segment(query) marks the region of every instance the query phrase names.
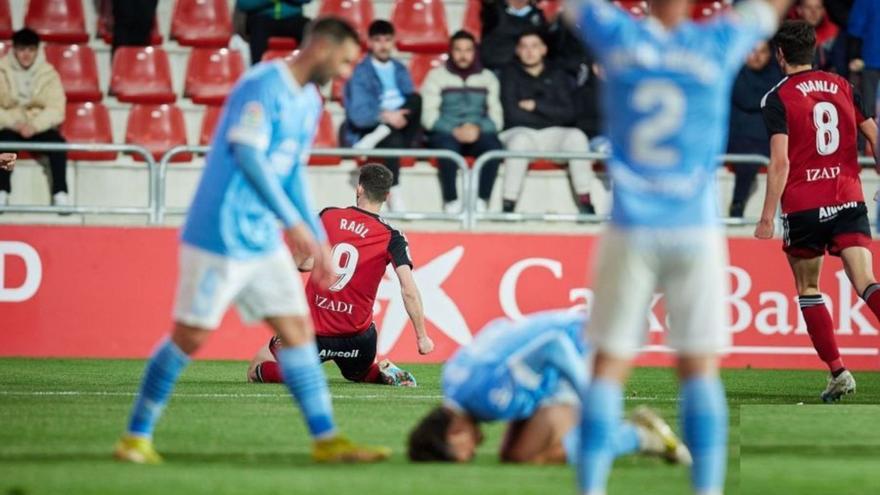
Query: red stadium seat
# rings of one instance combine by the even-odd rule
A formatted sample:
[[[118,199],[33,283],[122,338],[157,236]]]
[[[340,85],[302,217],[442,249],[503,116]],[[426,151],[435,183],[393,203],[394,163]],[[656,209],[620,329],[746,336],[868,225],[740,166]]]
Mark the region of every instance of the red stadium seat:
[[[332,80],[331,85],[331,90],[330,97],[331,101],[336,101],[340,102],[344,105],[344,87],[348,80],[340,77],[337,77]]]
[[[297,54],[299,50],[279,49],[269,49],[264,52],[261,59],[262,62],[268,61],[280,58],[291,58]]]
[[[397,48],[403,51],[422,53],[442,53],[447,51],[449,39],[449,35],[443,2],[439,0],[395,0],[391,15],[391,23],[395,26],[396,32]]]
[[[318,149],[323,148],[338,148],[338,138],[337,131],[333,123],[332,117],[329,111],[325,108],[322,112],[314,143],[314,148]],[[340,157],[330,156],[311,156],[309,160],[309,165],[318,166],[328,166],[337,165],[342,162]]]
[[[226,47],[232,34],[232,23],[229,4],[228,0],[177,0],[173,11],[171,29],[171,38],[175,39],[182,45],[208,47]]]
[[[82,0],[30,0],[26,12],[24,24],[37,32],[41,37],[43,41],[67,43],[86,43],[89,38],[85,28],[85,24]]]
[[[348,21],[357,31],[360,35],[362,44],[367,38],[368,28],[374,19],[374,10],[372,0],[322,0],[318,16],[323,16],[332,15],[340,17]]]
[[[196,48],[191,53],[187,67],[185,85],[184,96],[191,98],[193,102],[201,104],[221,104],[225,99],[235,83],[245,70],[243,58],[237,50],[204,48]]]
[[[66,108],[66,116],[61,128],[61,132],[69,143],[84,143],[88,144],[101,143],[112,144],[113,140],[109,113],[106,107],[100,102],[69,103]],[[74,160],[111,161],[117,159],[117,152],[111,151],[90,152],[82,151],[68,152],[68,158]]]
[[[132,107],[128,117],[125,142],[141,146],[147,149],[157,161],[166,152],[175,146],[187,144],[185,123],[183,114],[180,108],[175,105],[161,104],[162,105],[138,104]],[[187,153],[173,157],[172,162],[183,162],[191,160],[191,154]],[[132,155],[136,161],[142,161],[141,157],[137,155]]]
[[[463,21],[462,29],[471,33],[478,41],[481,39],[482,29],[481,13],[482,5],[482,0],[467,0]]]
[[[96,36],[108,44],[112,44],[113,40],[112,17],[107,17],[99,14],[97,22],[97,29]],[[159,31],[157,19],[154,18],[152,29],[150,36],[150,44],[154,46],[161,45],[163,42],[163,37]]]
[[[100,89],[96,59],[93,50],[87,45],[68,45],[46,44],[44,49],[47,61],[57,70],[60,76],[68,102],[99,101],[104,97]]]
[[[199,141],[199,145],[206,145],[210,143],[213,137],[213,134],[222,112],[222,106],[218,105],[208,105],[205,109],[202,122]]]
[[[170,103],[175,101],[176,97],[173,92],[170,66],[167,54],[161,47],[144,47],[124,46],[117,49],[113,59],[111,74],[110,92],[123,102],[142,103]]]
[[[268,49],[283,50],[288,50],[292,51],[298,48],[298,43],[295,38],[283,37],[270,37],[267,43]]]
[[[429,72],[433,69],[446,63],[448,59],[448,54],[444,53],[439,55],[427,54],[414,54],[410,61],[409,70],[414,84],[417,90],[420,89],[423,82]]]
[[[643,0],[614,0],[614,4],[628,12],[635,17],[640,18],[645,16],[647,12],[647,3]]]
[[[548,21],[552,21],[556,19],[561,12],[564,5],[564,0],[538,0],[537,7],[543,12],[544,16]]]
[[[10,6],[8,0],[0,0],[0,40],[10,39],[13,33],[12,24],[12,18]]]
[[[564,169],[564,164],[559,163],[549,160],[539,159],[530,162],[528,169],[534,171],[540,171],[557,170]]]

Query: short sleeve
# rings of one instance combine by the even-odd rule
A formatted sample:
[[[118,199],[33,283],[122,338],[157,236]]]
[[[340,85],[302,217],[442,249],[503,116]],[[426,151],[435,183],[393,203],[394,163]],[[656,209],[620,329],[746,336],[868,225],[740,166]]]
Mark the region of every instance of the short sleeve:
[[[265,95],[270,92],[259,86],[263,83],[259,80],[254,80],[239,87],[235,93],[230,96],[228,107],[226,111],[231,120],[228,127],[226,138],[231,143],[247,145],[262,150],[268,149],[272,130],[271,119],[269,112],[271,108],[269,99]]]
[[[391,260],[395,268],[406,265],[412,268],[414,263],[411,260],[408,243],[404,235],[399,231],[395,229],[391,229],[391,237],[388,249]]]
[[[606,0],[568,0],[564,11],[568,17],[569,21],[594,52],[601,58],[606,52],[622,43],[628,30],[636,28],[637,23],[630,15]]]
[[[768,132],[768,136],[772,136],[775,134],[788,134],[787,120],[784,106],[779,96],[778,91],[774,90],[764,96],[761,106],[765,124]]]

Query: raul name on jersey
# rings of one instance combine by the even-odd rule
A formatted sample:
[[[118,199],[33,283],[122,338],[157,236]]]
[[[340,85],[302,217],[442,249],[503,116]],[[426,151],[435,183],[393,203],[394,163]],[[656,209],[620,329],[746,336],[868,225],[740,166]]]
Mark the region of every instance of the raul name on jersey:
[[[364,239],[365,239],[369,231],[365,224],[361,222],[357,222],[343,218],[339,222],[339,230],[346,231],[350,232]]]
[[[340,301],[334,301],[326,297],[316,294],[314,303],[317,308],[339,313],[344,313],[350,315],[353,313],[353,304]]]

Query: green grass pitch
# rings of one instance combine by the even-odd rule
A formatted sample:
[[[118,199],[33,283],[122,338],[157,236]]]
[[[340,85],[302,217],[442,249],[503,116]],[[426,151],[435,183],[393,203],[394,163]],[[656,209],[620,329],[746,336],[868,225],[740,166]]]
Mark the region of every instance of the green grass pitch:
[[[156,433],[156,445],[167,461],[160,467],[121,464],[111,460],[111,447],[123,429],[143,367],[143,361],[0,359],[0,495],[49,494],[139,494],[143,493],[380,495],[439,494],[526,494],[575,493],[573,470],[563,466],[543,467],[500,465],[495,454],[502,430],[500,424],[486,427],[487,438],[474,463],[467,465],[412,465],[404,460],[404,439],[417,418],[439,401],[439,365],[410,366],[421,383],[416,390],[346,383],[333,366],[327,364],[338,424],[356,440],[392,446],[396,451],[390,463],[366,466],[317,466],[308,462],[309,443],[299,414],[282,386],[244,384],[245,363],[197,361],[185,372]],[[731,405],[731,437],[728,494],[880,494],[880,406],[861,405],[880,402],[880,373],[856,373],[860,392],[839,405],[818,405],[818,394],[824,384],[824,374],[817,371],[778,371],[736,370],[723,373]],[[686,470],[653,459],[630,457],[616,461],[609,493],[667,495],[688,493]],[[642,369],[636,372],[627,391],[627,409],[646,402],[671,419],[676,415],[676,387],[670,370]]]

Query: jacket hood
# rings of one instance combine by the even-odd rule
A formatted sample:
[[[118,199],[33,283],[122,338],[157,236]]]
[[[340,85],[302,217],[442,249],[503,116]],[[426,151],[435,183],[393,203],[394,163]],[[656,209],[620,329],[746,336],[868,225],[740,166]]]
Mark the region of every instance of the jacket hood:
[[[448,71],[464,79],[466,79],[471,76],[483,72],[483,66],[478,56],[479,51],[476,50],[474,60],[470,66],[463,69],[458,67],[454,62],[450,53],[445,65]]]

